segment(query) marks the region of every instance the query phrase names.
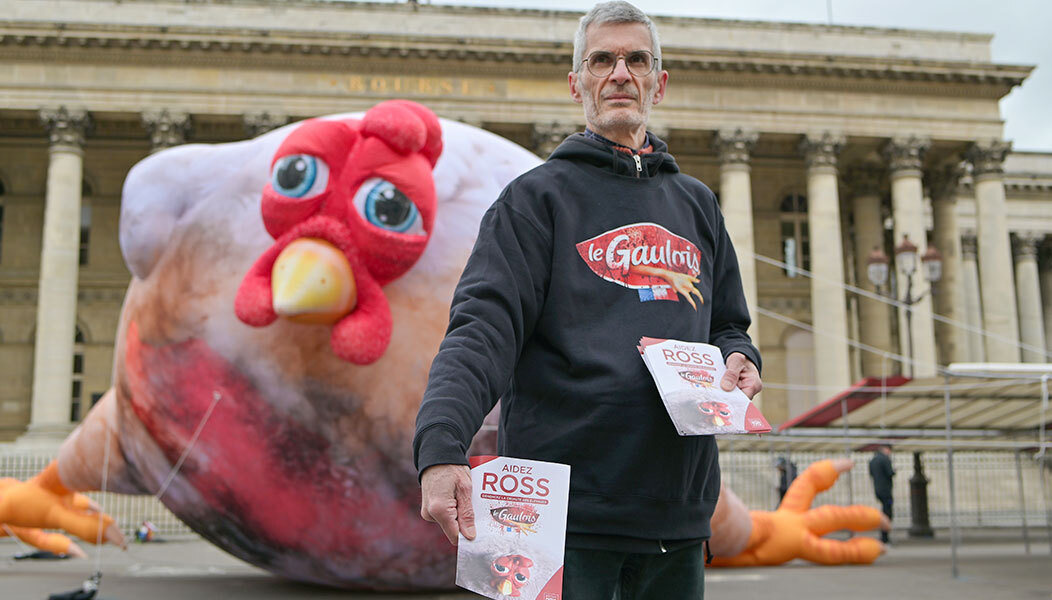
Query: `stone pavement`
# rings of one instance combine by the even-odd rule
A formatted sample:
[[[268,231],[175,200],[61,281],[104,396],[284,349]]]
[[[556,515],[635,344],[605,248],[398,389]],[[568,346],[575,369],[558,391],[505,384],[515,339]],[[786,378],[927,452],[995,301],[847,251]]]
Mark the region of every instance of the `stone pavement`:
[[[795,599],[907,600],[1052,599],[1052,562],[1046,529],[1031,530],[1031,553],[1026,555],[1020,530],[966,530],[959,554],[960,578],[952,579],[949,532],[939,531],[935,540],[912,540],[899,536],[896,545],[872,566],[820,567],[798,561],[779,567],[739,569],[712,569],[706,574],[708,600]],[[469,600],[478,596],[466,593],[378,595],[346,592],[283,581],[231,557],[207,543],[196,538],[129,546],[128,552],[106,547],[101,556],[103,577],[99,600],[252,599],[303,599],[328,598],[404,600]],[[90,560],[42,561],[15,561],[12,557],[21,548],[6,537],[0,541],[0,597],[5,600],[46,599],[48,594],[75,589],[93,571],[96,548],[89,548]]]

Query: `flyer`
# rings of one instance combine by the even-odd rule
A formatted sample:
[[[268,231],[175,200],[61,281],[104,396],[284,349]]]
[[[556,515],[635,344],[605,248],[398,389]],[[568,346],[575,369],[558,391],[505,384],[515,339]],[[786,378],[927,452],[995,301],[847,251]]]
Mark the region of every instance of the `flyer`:
[[[469,541],[461,535],[458,544],[456,585],[492,599],[520,598],[524,600],[562,600],[562,579],[569,487],[570,467],[563,464],[505,457],[484,456],[471,458],[472,502],[475,516],[476,538]]]
[[[740,389],[736,388],[728,392],[721,389],[719,383],[726,369],[720,349],[714,345],[676,340],[642,337],[638,349],[653,378],[672,421],[680,435],[700,435],[754,433],[766,433],[771,431],[771,427],[760,411]]]

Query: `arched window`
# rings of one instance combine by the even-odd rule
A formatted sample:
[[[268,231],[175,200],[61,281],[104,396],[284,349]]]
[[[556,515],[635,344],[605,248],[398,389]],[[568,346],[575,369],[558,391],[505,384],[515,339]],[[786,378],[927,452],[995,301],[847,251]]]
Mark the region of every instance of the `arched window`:
[[[81,329],[76,327],[73,354],[72,387],[71,409],[70,418],[71,422],[79,422],[81,418],[81,410],[83,391],[84,355],[84,337]]]
[[[797,269],[810,270],[810,245],[807,215],[807,197],[800,194],[791,193],[785,196],[780,205],[782,261],[789,266],[783,270],[787,277],[795,277],[799,275]]]

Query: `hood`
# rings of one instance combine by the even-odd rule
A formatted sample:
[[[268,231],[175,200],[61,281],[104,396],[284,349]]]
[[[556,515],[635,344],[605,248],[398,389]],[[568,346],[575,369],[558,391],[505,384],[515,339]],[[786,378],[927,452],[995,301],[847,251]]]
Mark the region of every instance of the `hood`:
[[[632,155],[599,141],[590,138],[582,133],[575,133],[566,138],[547,159],[563,159],[590,164],[600,168],[607,169],[616,174],[635,177],[638,172]],[[668,145],[652,133],[647,132],[654,152],[639,155],[643,170],[640,176],[645,177],[653,177],[663,170],[675,174],[680,170],[673,157],[667,151]]]

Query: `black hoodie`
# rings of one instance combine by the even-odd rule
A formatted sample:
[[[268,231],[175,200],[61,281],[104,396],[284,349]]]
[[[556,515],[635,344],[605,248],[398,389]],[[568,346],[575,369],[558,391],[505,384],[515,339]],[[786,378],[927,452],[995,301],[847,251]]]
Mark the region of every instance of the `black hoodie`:
[[[454,295],[447,334],[433,363],[417,421],[414,455],[419,472],[435,464],[467,464],[465,452],[490,409],[502,397],[498,449],[501,455],[571,464],[571,491],[567,529],[570,536],[600,534],[656,540],[706,538],[720,487],[717,448],[713,436],[678,436],[636,347],[642,335],[709,343],[719,346],[725,356],[740,351],[759,367],[760,357],[746,332],[750,322],[736,258],[713,192],[701,182],[680,172],[665,143],[649,134],[655,152],[632,156],[579,133],[567,138],[544,164],[512,181],[482,219],[479,236]],[[696,310],[672,284],[678,278],[681,289],[694,284],[704,301],[691,294]]]

